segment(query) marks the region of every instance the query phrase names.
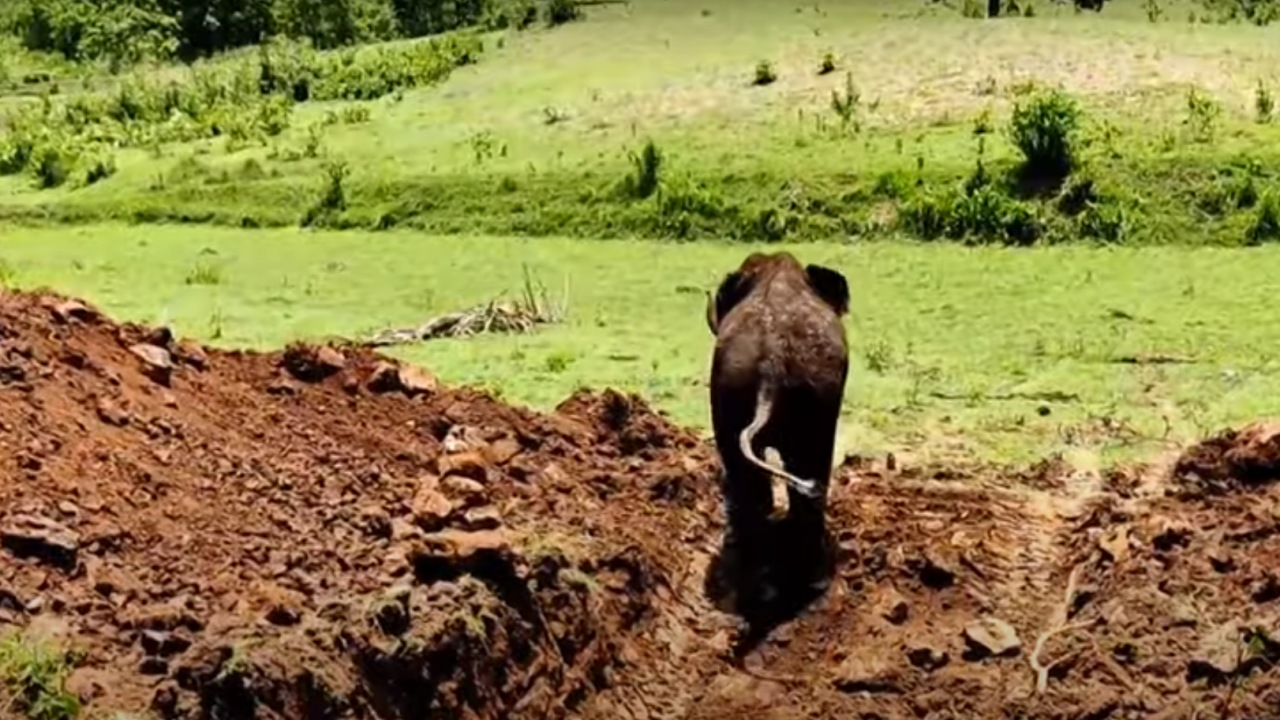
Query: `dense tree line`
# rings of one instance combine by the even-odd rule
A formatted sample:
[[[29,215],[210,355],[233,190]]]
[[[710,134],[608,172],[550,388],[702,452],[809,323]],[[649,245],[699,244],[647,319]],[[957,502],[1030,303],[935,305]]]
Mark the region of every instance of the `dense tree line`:
[[[58,52],[72,60],[106,59],[118,65],[146,58],[180,57],[188,59],[221,50],[257,43],[269,36],[281,35],[310,39],[317,47],[328,48],[360,42],[427,35],[478,24],[526,23],[537,16],[532,0],[5,0],[11,4],[2,21],[29,49]]]

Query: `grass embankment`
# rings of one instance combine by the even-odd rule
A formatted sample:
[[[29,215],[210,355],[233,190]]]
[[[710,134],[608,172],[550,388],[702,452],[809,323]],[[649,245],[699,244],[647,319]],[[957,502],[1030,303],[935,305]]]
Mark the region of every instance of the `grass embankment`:
[[[1227,425],[1275,413],[1280,390],[1271,349],[1280,343],[1280,321],[1267,312],[1279,251],[1175,248],[1022,250],[886,244],[845,245],[818,243],[788,247],[807,261],[830,263],[850,278],[852,368],[845,409],[842,448],[1025,460],[1067,447],[1118,455],[1145,455]],[[10,231],[3,249],[6,282],[22,286],[48,285],[88,297],[122,318],[168,323],[180,333],[225,346],[270,348],[304,337],[361,337],[386,327],[413,327],[427,318],[519,291],[526,263],[557,298],[568,281],[569,320],[527,336],[488,335],[395,348],[391,352],[434,369],[450,382],[480,385],[517,402],[548,408],[580,386],[613,386],[640,392],[682,422],[706,427],[705,379],[711,340],[703,321],[703,296],[750,248],[717,243],[585,242],[575,240],[430,237],[415,233],[319,233],[299,231],[116,227]]]
[[[1156,23],[1135,7],[1112,3],[1100,14],[1040,2],[1034,16],[976,20],[938,4],[922,8],[894,3],[813,4],[716,0],[687,4],[640,0],[629,6],[590,7],[587,21],[550,29],[487,35],[479,63],[454,70],[445,84],[409,92],[328,93],[286,111],[261,98],[219,118],[167,133],[148,129],[117,152],[95,146],[74,155],[101,159],[94,182],[50,182],[41,168],[0,181],[0,214],[28,221],[159,220],[255,226],[308,225],[378,229],[403,226],[445,233],[797,240],[901,235],[1015,243],[1086,239],[1125,244],[1248,244],[1280,239],[1276,173],[1280,131],[1273,122],[1278,27],[1198,22],[1197,6],[1168,4]],[[1027,178],[1023,165],[1060,139],[1073,160],[1068,177]],[[342,60],[300,62],[292,50],[273,65],[287,97],[297,66],[342,67]],[[258,55],[251,50],[207,64],[237,70],[256,82]],[[383,46],[373,77],[403,68],[400,45]],[[117,94],[106,95],[104,114],[123,113]]]

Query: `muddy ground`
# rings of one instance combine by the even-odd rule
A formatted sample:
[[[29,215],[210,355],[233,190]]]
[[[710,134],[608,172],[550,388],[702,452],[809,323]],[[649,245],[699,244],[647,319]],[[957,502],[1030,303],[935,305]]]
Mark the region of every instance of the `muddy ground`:
[[[235,718],[1046,718],[1280,718],[1280,646],[1271,641],[1280,617],[1280,435],[1264,424],[1214,438],[1163,464],[1090,474],[1051,460],[1032,467],[887,468],[884,463],[850,458],[838,469],[829,513],[838,555],[830,591],[748,647],[715,570],[722,530],[714,455],[695,434],[672,425],[631,396],[582,392],[548,415],[510,407],[478,392],[441,388],[430,375],[352,347],[296,347],[270,354],[213,351],[171,337],[165,330],[115,324],[90,306],[55,295],[4,294],[0,304],[0,628],[76,649],[68,688],[85,702],[82,717]],[[0,712],[20,718],[29,699],[13,683],[0,691]]]

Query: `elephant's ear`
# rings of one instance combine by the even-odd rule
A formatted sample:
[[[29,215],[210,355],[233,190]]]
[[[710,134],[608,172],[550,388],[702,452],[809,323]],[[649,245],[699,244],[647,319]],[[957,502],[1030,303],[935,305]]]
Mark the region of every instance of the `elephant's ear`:
[[[805,270],[810,284],[821,298],[831,306],[839,316],[848,312],[849,298],[848,285],[846,279],[840,272],[818,265],[808,265]]]
[[[750,280],[741,272],[734,272],[726,275],[717,290],[714,296],[708,295],[706,317],[708,326],[712,334],[716,334],[721,321],[746,295],[749,290]]]

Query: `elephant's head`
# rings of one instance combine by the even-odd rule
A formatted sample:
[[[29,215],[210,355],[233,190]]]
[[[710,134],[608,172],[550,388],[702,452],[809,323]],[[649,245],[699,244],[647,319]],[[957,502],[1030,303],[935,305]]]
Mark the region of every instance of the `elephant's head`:
[[[751,294],[756,288],[781,276],[789,284],[817,296],[835,312],[838,317],[848,313],[849,294],[847,280],[840,272],[823,266],[811,264],[803,267],[792,254],[785,252],[771,254],[753,253],[744,260],[739,269],[726,275],[714,296],[708,294],[706,310],[707,323],[712,334],[717,334],[720,323],[731,310]]]

